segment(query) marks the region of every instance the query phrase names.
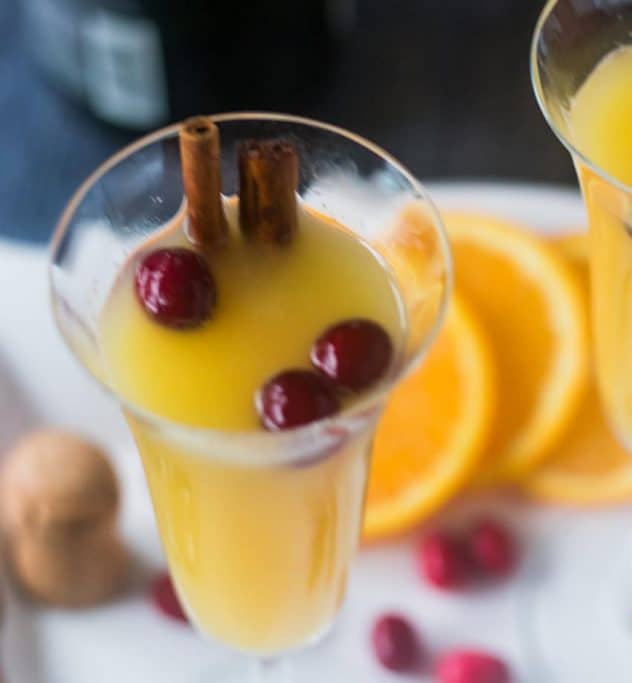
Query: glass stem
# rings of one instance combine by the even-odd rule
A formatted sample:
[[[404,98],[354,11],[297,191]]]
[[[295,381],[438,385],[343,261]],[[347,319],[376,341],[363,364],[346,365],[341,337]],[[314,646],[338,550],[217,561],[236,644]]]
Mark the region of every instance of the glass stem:
[[[283,658],[261,659],[256,659],[252,662],[250,678],[250,683],[292,683],[291,669],[290,664],[287,658]]]

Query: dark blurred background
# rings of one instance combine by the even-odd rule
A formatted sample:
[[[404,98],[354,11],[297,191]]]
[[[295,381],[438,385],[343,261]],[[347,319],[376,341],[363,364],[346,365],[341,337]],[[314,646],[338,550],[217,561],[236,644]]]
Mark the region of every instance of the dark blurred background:
[[[223,0],[188,0],[0,0],[0,235],[46,241],[61,210],[78,183],[106,157],[144,131],[193,113],[252,108],[283,110],[323,119],[355,130],[391,151],[424,180],[476,178],[574,183],[571,161],[547,128],[534,101],[529,81],[528,62],[530,37],[543,0]]]

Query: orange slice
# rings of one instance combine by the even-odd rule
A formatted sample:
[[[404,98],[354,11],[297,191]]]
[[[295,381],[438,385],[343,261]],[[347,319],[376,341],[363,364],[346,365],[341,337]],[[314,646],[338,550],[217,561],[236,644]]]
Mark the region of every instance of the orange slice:
[[[596,504],[632,499],[632,457],[616,440],[609,429],[602,411],[596,387],[592,384],[571,427],[549,458],[528,475],[520,485],[522,490],[538,499],[576,504]]]
[[[588,391],[573,422],[560,443],[556,446],[551,455],[521,482],[522,489],[535,497],[547,500],[579,504],[594,504],[627,500],[632,500],[632,459],[629,453],[619,444],[610,431],[601,407],[595,382],[591,381]],[[576,270],[583,286],[584,307],[588,310],[588,283],[586,235],[575,235],[557,240],[555,245],[566,257]]]
[[[364,538],[375,539],[405,531],[433,512],[464,486],[477,467],[488,433],[492,416],[495,391],[492,363],[487,341],[473,314],[462,300],[454,298],[450,305],[445,324],[423,364],[397,387],[390,398],[376,434],[364,526]]]
[[[475,309],[490,339],[498,373],[498,407],[493,429],[486,447],[486,465],[480,479],[486,484],[519,479],[545,457],[560,437],[575,414],[587,382],[588,360],[586,315],[582,303],[580,286],[566,260],[552,248],[519,226],[484,215],[464,213],[445,213],[444,217],[453,249],[457,290],[462,292]]]

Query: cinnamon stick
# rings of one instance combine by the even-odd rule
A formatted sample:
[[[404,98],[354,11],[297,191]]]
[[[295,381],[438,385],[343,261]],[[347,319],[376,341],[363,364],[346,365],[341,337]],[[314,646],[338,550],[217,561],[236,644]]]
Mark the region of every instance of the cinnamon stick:
[[[209,116],[195,116],[184,121],[181,126],[179,136],[182,173],[185,193],[188,201],[189,235],[193,242],[202,246],[218,246],[227,242],[228,228],[221,201],[220,136],[218,128]]]
[[[263,242],[282,245],[290,242],[297,229],[298,223],[296,196],[299,168],[297,151],[291,143],[278,139],[268,140],[247,140],[241,143],[239,150],[240,193],[239,214],[241,229],[245,235]]]

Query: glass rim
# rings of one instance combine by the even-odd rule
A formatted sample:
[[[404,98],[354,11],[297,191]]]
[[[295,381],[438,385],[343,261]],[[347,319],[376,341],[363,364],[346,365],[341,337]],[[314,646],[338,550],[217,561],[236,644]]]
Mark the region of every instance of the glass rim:
[[[332,435],[341,434],[335,427],[349,420],[353,423],[344,433],[355,433],[363,426],[367,418],[358,421],[384,399],[393,386],[416,368],[436,338],[444,320],[453,285],[453,263],[446,230],[438,210],[422,183],[391,154],[374,143],[341,127],[309,118],[273,112],[243,111],[210,115],[215,123],[250,120],[287,122],[319,129],[344,137],[383,159],[407,180],[415,193],[429,209],[433,227],[438,239],[444,267],[444,284],[437,312],[423,340],[408,360],[392,370],[389,376],[367,391],[350,405],[333,415],[293,429],[282,431],[250,430],[225,430],[185,424],[154,413],[128,400],[88,367],[76,350],[59,317],[53,280],[54,256],[77,209],[87,193],[107,172],[123,160],[144,148],[159,141],[177,135],[181,122],[161,128],[138,139],[114,153],[97,167],[79,186],[65,206],[53,232],[48,251],[48,275],[54,321],[67,347],[93,379],[126,410],[150,425],[186,439],[208,439],[221,440],[227,445],[239,445],[240,450],[264,441],[290,445],[309,440],[325,431]],[[277,459],[261,462],[254,458],[248,462],[266,466],[280,463]],[[303,459],[300,455],[286,460],[297,461]],[[314,454],[305,454],[306,460]]]
[[[542,35],[544,26],[555,8],[562,0],[547,0],[547,1],[538,18],[532,38],[530,52],[530,70],[531,82],[537,103],[548,125],[554,134],[574,159],[578,159],[587,167],[611,185],[624,192],[632,195],[632,185],[628,185],[614,177],[600,166],[591,160],[562,132],[554,121],[546,101],[538,67],[538,46],[539,40]]]

